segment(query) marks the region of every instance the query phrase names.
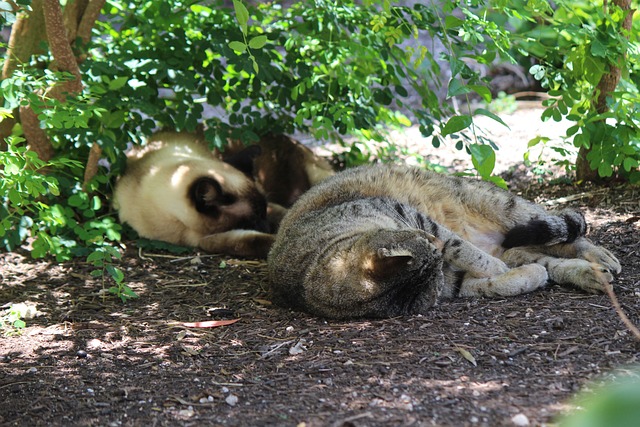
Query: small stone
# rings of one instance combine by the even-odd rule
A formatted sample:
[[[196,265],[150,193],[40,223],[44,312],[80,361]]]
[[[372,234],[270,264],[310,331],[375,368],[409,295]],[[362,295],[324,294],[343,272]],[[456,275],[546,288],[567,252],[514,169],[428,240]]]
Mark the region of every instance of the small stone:
[[[297,344],[296,344],[292,347],[289,350],[289,354],[292,355],[298,355],[306,351],[306,346],[305,348],[306,340],[304,339],[300,339]]]
[[[399,399],[398,406],[400,408],[407,411],[413,411],[414,407],[413,405],[412,398],[406,394],[402,394]]]
[[[190,418],[194,416],[195,415],[195,411],[194,411],[192,406],[190,406],[186,409],[183,409],[179,411],[178,412],[178,417],[183,418]]]
[[[511,420],[514,425],[521,427],[529,426],[530,424],[529,420],[527,416],[521,413],[512,417]]]
[[[29,374],[33,374],[37,373],[37,368],[33,367],[32,367],[27,370],[28,375]]]
[[[224,386],[221,389],[222,393],[226,394],[229,393],[230,389]]]
[[[78,358],[86,358],[88,355],[86,351],[82,350],[78,350],[76,354]]]
[[[384,400],[383,400],[379,398],[374,398],[369,404],[370,407],[380,407],[384,405]]]
[[[237,405],[239,399],[238,398],[238,397],[232,394],[229,394],[225,399],[225,401],[228,405],[233,406]]]

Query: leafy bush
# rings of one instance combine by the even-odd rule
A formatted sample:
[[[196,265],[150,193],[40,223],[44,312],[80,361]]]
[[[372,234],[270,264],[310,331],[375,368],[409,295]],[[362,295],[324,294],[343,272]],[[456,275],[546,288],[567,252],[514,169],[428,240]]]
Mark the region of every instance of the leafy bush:
[[[625,377],[596,388],[591,394],[583,393],[576,401],[580,409],[562,418],[559,426],[564,427],[597,427],[601,426],[614,427],[631,427],[636,426],[640,420],[640,382],[637,370],[631,376]]]
[[[495,16],[510,17],[502,24],[512,26],[517,32],[511,37],[513,53],[521,58],[532,58],[530,72],[552,98],[542,102],[546,108],[541,119],[559,121],[565,118],[575,123],[567,131],[566,138],[585,155],[585,166],[596,171],[600,177],[609,177],[616,174],[635,183],[640,182],[640,64],[640,19],[630,21],[631,26],[627,31],[624,21],[638,6],[636,1],[629,11],[622,8],[615,2],[587,2],[571,0],[556,1],[553,8],[546,2],[495,2],[500,13]],[[620,81],[616,86],[616,72]],[[611,87],[607,88],[605,84],[611,82]]]
[[[0,154],[0,242],[7,251],[29,242],[33,257],[51,255],[61,260],[83,255],[117,286],[108,288],[121,297],[132,296],[116,267],[121,230],[108,207],[112,181],[123,169],[127,144],[137,144],[159,127],[191,132],[201,123],[206,125],[205,137],[213,146],[222,147],[229,138],[250,142],[269,131],[289,133],[298,130],[322,139],[342,140],[347,135],[359,135],[361,139],[350,147],[344,159],[353,163],[366,163],[374,149],[367,141],[383,141],[379,126],[405,126],[414,121],[437,148],[450,136],[458,149],[468,151],[479,176],[504,185],[500,179],[492,176],[496,155],[493,144],[475,133],[474,116],[484,115],[501,120],[487,108],[457,113],[436,94],[442,88],[447,98],[476,96],[490,104],[493,98],[483,79],[470,63],[490,64],[499,57],[536,56],[535,75],[552,94],[545,117],[567,117],[577,122],[569,132],[575,144],[591,147],[590,160],[604,176],[616,170],[637,180],[638,144],[638,62],[630,55],[623,65],[621,55],[636,48],[637,39],[626,40],[618,34],[621,12],[611,5],[608,12],[588,4],[560,1],[556,10],[549,9],[547,2],[445,1],[437,8],[431,5],[393,6],[389,1],[343,2],[301,0],[286,8],[275,3],[247,5],[235,0],[233,9],[216,2],[200,4],[190,1],[146,0],[108,0],[90,38],[78,38],[73,45],[82,88],[57,97],[54,89],[77,80],[73,68],[52,70],[61,63],[50,50],[37,49],[1,79],[3,125],[17,117],[17,108],[31,109],[54,155],[40,159],[24,147],[33,123],[16,123]],[[591,107],[594,84],[612,64],[628,66],[619,91],[611,93],[609,113],[594,113]],[[525,22],[517,36],[510,35],[500,21],[488,18],[489,5],[512,23]],[[98,151],[110,166],[101,166],[96,175],[83,176]],[[23,10],[35,16],[44,0],[23,1]],[[10,25],[17,15],[6,11],[0,18]],[[395,147],[383,146],[381,155],[395,156]],[[431,46],[420,45],[418,35],[434,40]],[[419,102],[410,101],[409,94],[419,96]]]

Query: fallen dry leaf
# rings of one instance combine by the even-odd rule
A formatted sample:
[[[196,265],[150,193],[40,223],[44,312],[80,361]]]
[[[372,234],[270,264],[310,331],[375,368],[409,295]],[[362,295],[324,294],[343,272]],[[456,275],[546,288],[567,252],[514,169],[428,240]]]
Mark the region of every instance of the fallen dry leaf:
[[[193,322],[187,322],[181,324],[186,327],[205,328],[210,328],[230,325],[240,320],[239,317],[238,319],[222,320],[207,321]]]
[[[475,366],[477,366],[477,364],[476,360],[472,354],[467,350],[459,347],[457,347],[456,350],[467,360]]]

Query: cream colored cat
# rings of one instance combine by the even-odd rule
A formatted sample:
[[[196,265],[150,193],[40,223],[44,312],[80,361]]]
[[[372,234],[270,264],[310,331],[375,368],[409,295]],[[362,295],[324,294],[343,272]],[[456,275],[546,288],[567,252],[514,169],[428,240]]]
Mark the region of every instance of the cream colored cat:
[[[119,212],[120,221],[127,223],[143,237],[181,245],[199,247],[209,252],[252,257],[266,257],[274,238],[268,231],[276,226],[285,212],[284,208],[273,205],[269,206],[265,197],[256,186],[253,180],[241,171],[217,158],[208,148],[204,140],[191,133],[160,132],[151,137],[147,145],[129,154],[125,174],[118,180],[114,193],[114,206]]]

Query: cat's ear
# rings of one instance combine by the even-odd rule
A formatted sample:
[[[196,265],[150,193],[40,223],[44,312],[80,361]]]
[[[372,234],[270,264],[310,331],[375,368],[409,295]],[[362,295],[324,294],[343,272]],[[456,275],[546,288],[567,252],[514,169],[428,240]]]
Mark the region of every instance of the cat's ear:
[[[262,148],[257,145],[252,145],[242,149],[238,152],[233,153],[223,156],[224,162],[229,164],[242,172],[247,176],[252,177],[254,170],[254,160],[262,154]]]
[[[404,248],[390,249],[382,247],[378,249],[371,262],[370,274],[375,278],[382,279],[393,277],[405,270],[410,268],[414,261],[414,257],[410,250]]]

